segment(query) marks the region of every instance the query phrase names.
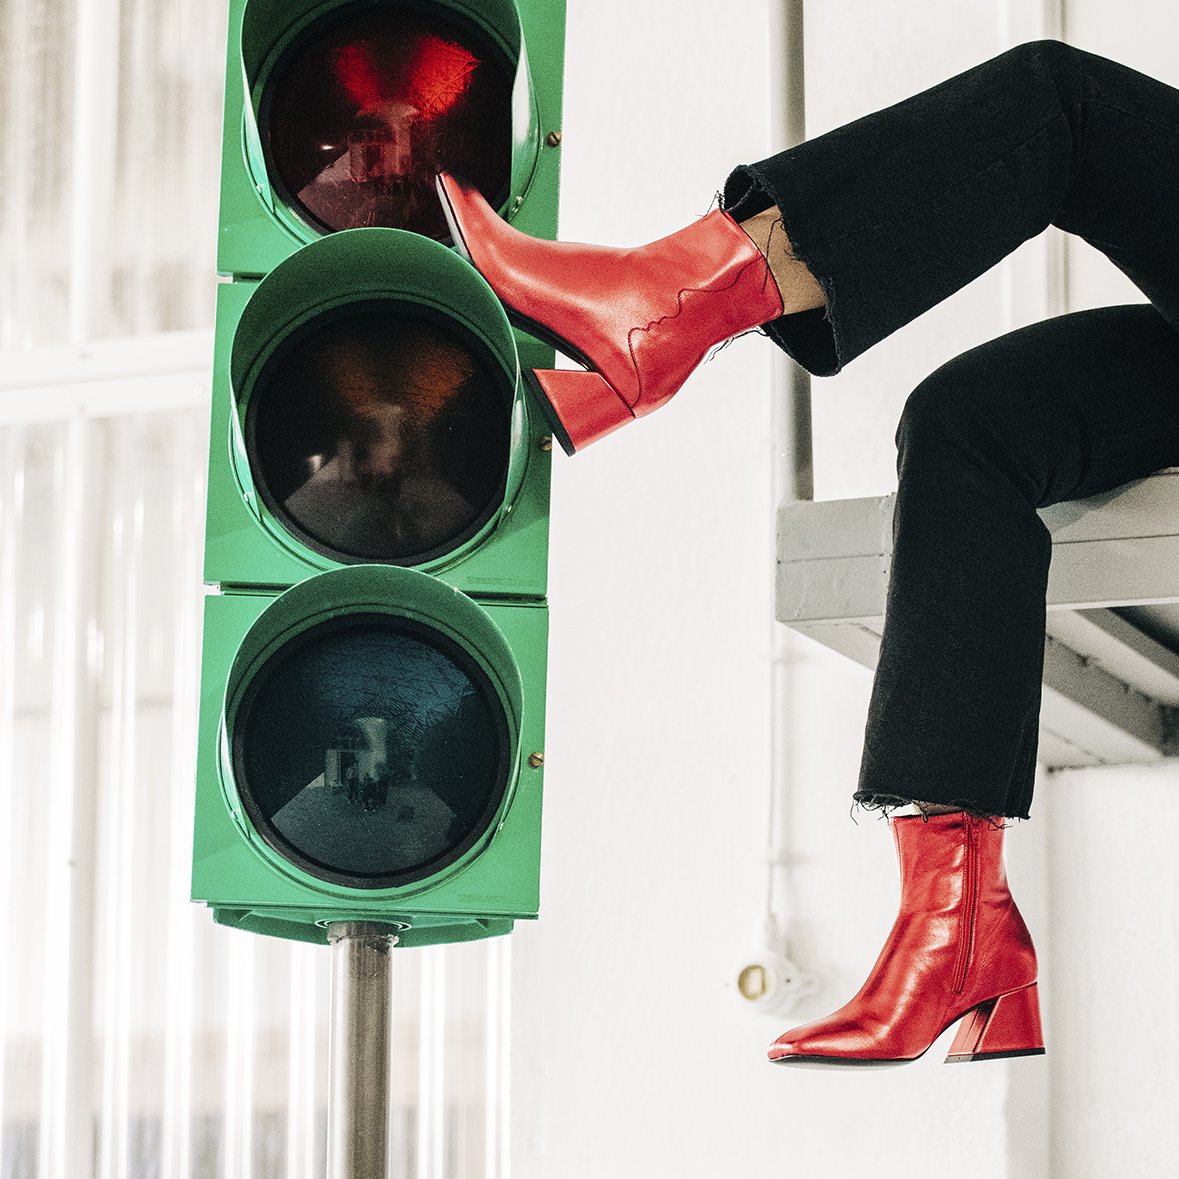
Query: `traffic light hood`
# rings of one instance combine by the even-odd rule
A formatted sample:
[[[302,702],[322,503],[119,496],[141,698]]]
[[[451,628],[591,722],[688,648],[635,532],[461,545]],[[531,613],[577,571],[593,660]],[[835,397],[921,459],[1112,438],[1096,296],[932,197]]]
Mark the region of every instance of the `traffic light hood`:
[[[415,307],[445,322],[458,323],[481,341],[513,387],[518,386],[520,366],[513,334],[502,305],[479,274],[452,251],[424,237],[401,230],[372,228],[345,231],[317,240],[280,264],[260,283],[246,305],[234,337],[231,361],[231,380],[236,397],[245,398],[258,371],[275,348],[299,328],[330,311],[351,304],[390,301]]]
[[[291,249],[332,231],[359,225],[422,227],[396,218],[423,214],[422,193],[403,199],[409,175],[444,167],[451,172],[484,168],[478,187],[509,216],[520,206],[532,181],[541,148],[540,116],[529,68],[521,15],[514,0],[379,0],[363,3],[314,0],[236,0],[231,9],[231,31],[240,5],[240,72],[227,80],[226,136],[223,175],[221,272],[262,274]],[[354,200],[362,190],[383,191],[381,213],[351,211],[362,219],[336,223],[329,211],[340,193],[332,176],[343,167],[355,182],[379,175],[377,184],[344,185]],[[469,84],[480,96],[462,118],[488,121],[457,137],[453,129],[431,139],[427,127],[459,100]],[[323,201],[304,200],[303,184],[322,167]],[[288,159],[274,149],[292,127],[304,138]],[[274,229],[269,236],[249,227],[259,200]],[[444,223],[428,208],[424,214],[432,236],[445,237]],[[382,22],[386,34],[379,43],[364,34],[372,21]],[[285,106],[284,84],[298,106]],[[404,25],[406,46],[398,42],[399,26]],[[360,31],[348,37],[349,21]]]
[[[322,0],[248,0],[243,11],[241,40],[243,69],[251,91],[265,79],[267,69],[290,41],[316,20],[328,15],[362,7],[356,3],[333,3]],[[408,10],[453,14],[478,27],[493,38],[503,53],[514,62],[519,62],[523,52],[523,36],[519,13],[513,0],[446,0],[442,2],[392,0],[392,6]]]
[[[555,363],[550,345],[510,327],[502,307],[477,272],[446,246],[448,230],[434,184],[440,171],[463,178],[525,234],[557,236],[566,0],[228,0],[218,255],[218,283],[206,509],[204,626],[191,892],[224,926],[323,944],[333,922],[372,921],[398,929],[402,947],[501,935],[538,912],[548,621],[546,596],[552,439],[542,414],[530,411],[520,374]]]
[[[332,620],[381,615],[393,620],[406,620],[454,644],[478,665],[488,678],[502,710],[508,738],[507,781],[516,780],[520,759],[519,738],[524,707],[524,692],[519,666],[507,641],[485,610],[461,592],[417,571],[388,566],[356,566],[326,573],[295,586],[275,598],[247,632],[234,657],[227,680],[223,710],[224,730],[221,743],[222,781],[228,784],[234,783],[231,749],[239,708],[266,661],[307,631]],[[241,818],[241,800],[230,785],[229,805]]]
[[[292,255],[258,284],[222,284],[219,295],[214,423],[210,459],[206,578],[224,584],[289,585],[316,571],[348,564],[389,562],[435,572],[466,590],[544,596],[547,559],[542,503],[547,504],[549,456],[538,447],[546,425],[531,418],[521,380],[517,342],[501,305],[480,275],[453,252],[426,238],[400,230],[360,229],[324,237]],[[451,462],[460,478],[475,479],[453,524],[417,539],[414,529],[401,549],[345,547],[330,534],[296,527],[309,516],[292,510],[291,489],[274,482],[273,438],[299,439],[322,408],[300,399],[298,385],[312,381],[312,370],[330,361],[338,401],[351,404],[357,422],[365,420],[364,406],[390,414],[419,400],[455,453]],[[424,482],[445,517],[447,483]],[[332,442],[317,434],[306,446],[309,459],[324,459],[309,452]],[[425,352],[424,383],[415,386],[413,367]],[[249,540],[260,530],[272,543],[260,548]],[[399,511],[396,498],[381,505]]]

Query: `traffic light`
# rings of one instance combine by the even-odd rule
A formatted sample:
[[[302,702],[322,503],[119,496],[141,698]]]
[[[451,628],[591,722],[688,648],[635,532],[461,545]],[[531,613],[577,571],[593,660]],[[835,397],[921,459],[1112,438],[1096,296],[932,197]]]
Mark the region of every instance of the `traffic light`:
[[[513,330],[487,283],[451,247],[433,182],[439,170],[462,175],[529,234],[555,237],[564,5],[546,0],[375,0],[236,0],[231,4],[226,95],[218,297],[205,552],[206,603],[192,892],[225,925],[320,942],[333,921],[375,921],[398,927],[401,944],[413,946],[500,934],[537,913],[547,630],[546,590],[551,443],[542,414],[525,397],[522,369],[552,366],[552,351]]]
[[[546,138],[559,129],[565,0],[231,0],[227,64],[218,267],[222,274],[263,275],[301,245],[332,231],[377,226],[404,228],[443,241],[447,230],[434,189],[434,174],[445,170],[464,177],[526,232],[555,234],[556,164]]]

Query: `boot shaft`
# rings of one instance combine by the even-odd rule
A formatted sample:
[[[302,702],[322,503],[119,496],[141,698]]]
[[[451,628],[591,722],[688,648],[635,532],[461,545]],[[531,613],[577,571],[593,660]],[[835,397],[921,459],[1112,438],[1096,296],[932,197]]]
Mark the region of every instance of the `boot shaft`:
[[[1001,818],[980,818],[961,812],[928,816],[909,816],[891,819],[901,876],[900,916],[911,919],[923,913],[953,924],[954,968],[951,990],[965,994],[980,990],[1010,990],[1036,980],[1037,966],[1032,940],[1009,889],[1003,856],[1004,830]]]

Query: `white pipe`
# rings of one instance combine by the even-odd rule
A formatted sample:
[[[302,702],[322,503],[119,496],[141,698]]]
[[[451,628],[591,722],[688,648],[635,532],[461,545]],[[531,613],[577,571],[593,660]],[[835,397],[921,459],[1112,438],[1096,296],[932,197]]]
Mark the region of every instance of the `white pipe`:
[[[252,1137],[254,1098],[254,1055],[256,1036],[254,969],[256,936],[243,932],[226,932],[229,941],[224,1002],[228,1013],[225,1060],[223,1179],[252,1179]]]
[[[122,431],[115,448],[113,471],[119,480],[114,498],[115,566],[120,572],[119,608],[109,637],[113,660],[113,694],[110,730],[113,736],[103,814],[108,825],[104,879],[106,934],[100,950],[104,960],[103,1046],[104,1069],[101,1179],[129,1179],[130,1068],[132,964],[144,930],[133,925],[134,887],[133,871],[137,820],[139,653],[141,588],[144,545],[145,482],[141,460],[142,430]]]
[[[0,375],[0,422],[53,422],[83,416],[90,418],[123,416],[146,410],[161,412],[207,406],[211,379],[213,336],[209,331],[186,331],[6,353]]]
[[[69,295],[69,339],[78,342],[103,333],[106,307],[109,302],[111,266],[110,249],[114,202],[118,117],[120,5],[118,0],[76,0],[74,22],[74,99],[72,116]]]
[[[771,656],[770,709],[770,778],[768,818],[766,921],[772,934],[787,925],[789,910],[785,863],[784,803],[792,787],[790,709],[792,701],[796,641],[789,629],[777,622],[771,610],[769,641]],[[788,499],[813,498],[813,460],[810,424],[810,377],[802,368],[774,350],[771,429],[770,502],[775,506]],[[783,0],[771,8],[771,45],[782,47],[778,68],[771,70],[774,142],[788,148],[805,140],[805,80],[803,0]],[[776,563],[772,559],[770,574],[776,584]],[[777,597],[771,589],[771,603]]]
[[[104,915],[103,939],[100,946],[102,957],[102,1000],[99,1022],[103,1052],[100,1126],[99,1179],[119,1179],[117,1149],[119,1127],[123,1112],[117,1102],[117,1055],[116,1051],[120,948],[116,898],[109,874],[98,883]],[[125,673],[126,649],[123,641],[126,616],[124,608],[117,610],[104,631],[104,640],[110,660],[112,688],[111,747],[107,759],[109,776],[113,784],[121,771],[119,742],[123,734],[115,719],[122,713],[122,697],[125,692]],[[121,489],[113,496],[111,524],[107,537],[115,566],[120,567],[127,561],[126,512]],[[103,809],[107,818],[103,860],[106,865],[117,864],[120,851],[118,816],[111,799]]]
[[[167,916],[167,995],[165,1045],[165,1077],[161,1174],[164,1179],[187,1179],[191,1170],[192,1083],[194,1020],[195,924],[197,913],[188,902],[193,828],[193,769],[196,759],[201,627],[201,522],[203,514],[204,481],[202,470],[204,423],[202,415],[190,412],[173,415],[169,468],[178,474],[173,487],[171,587],[174,602],[170,798],[170,863]]]
[[[289,947],[291,982],[289,1024],[290,1053],[287,1122],[287,1179],[315,1179],[315,1153],[317,1054],[318,1029],[321,1015],[318,1009],[319,991],[317,969],[323,953],[320,948],[301,943],[292,943]]]
[[[511,959],[512,941],[510,936],[488,939],[485,963],[486,988],[485,1009],[486,1026],[485,1115],[485,1151],[483,1179],[509,1179],[510,1171],[511,1081],[511,990],[512,978]]]
[[[420,1063],[418,1101],[418,1173],[416,1179],[447,1179],[444,1172],[446,1119],[445,1114],[445,1064],[444,1057],[445,1035],[447,958],[445,946],[431,946],[420,949],[421,976],[419,1022],[419,1045]]]
[[[90,1169],[92,1149],[92,1093],[96,806],[100,689],[96,645],[100,550],[105,501],[97,426],[78,418],[67,426],[57,455],[59,470],[55,482],[60,514],[55,570],[53,699],[51,708],[46,871],[46,938],[44,964],[44,1064],[42,1073],[40,1179],[72,1179]]]
[[[10,866],[13,862],[12,838],[13,794],[15,775],[15,744],[17,617],[16,587],[17,547],[23,524],[24,430],[5,430],[0,448],[0,866],[0,922],[5,929],[13,928],[10,911]],[[8,970],[0,968],[0,1065],[4,1061],[7,1023],[10,1007],[8,999]],[[0,1066],[0,1157],[3,1157],[4,1103],[4,1068]]]
[[[1070,235],[1055,227],[1050,227],[1047,236],[1047,306],[1046,315],[1052,317],[1063,315],[1069,310],[1070,258],[1073,244]],[[1043,36],[1065,41],[1067,33],[1065,0],[1043,0]],[[1013,5],[1018,0],[1009,0]]]

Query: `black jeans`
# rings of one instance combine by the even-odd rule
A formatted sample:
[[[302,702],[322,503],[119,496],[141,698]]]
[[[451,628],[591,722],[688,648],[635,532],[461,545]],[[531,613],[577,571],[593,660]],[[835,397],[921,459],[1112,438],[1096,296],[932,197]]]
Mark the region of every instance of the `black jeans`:
[[[1035,509],[1063,500],[1084,498],[1179,462],[1179,91],[1118,64],[1052,41],[1018,47],[924,93],[730,175],[723,204],[738,220],[776,204],[796,255],[819,280],[827,296],[827,309],[782,317],[764,330],[812,374],[831,375],[866,349],[956,291],[1050,224],[1078,235],[1109,257],[1151,302],[1075,313],[1011,333],[948,362],[912,392],[897,431],[899,482],[885,628],[869,711],[857,801],[871,807],[917,800],[955,804],[986,814],[1027,817],[1033,788],[1043,660],[1046,582],[1052,544]]]

